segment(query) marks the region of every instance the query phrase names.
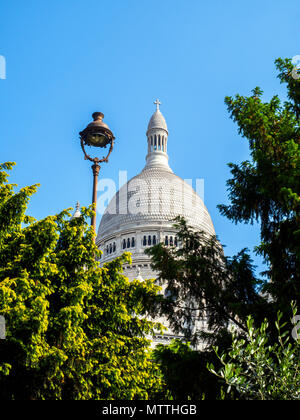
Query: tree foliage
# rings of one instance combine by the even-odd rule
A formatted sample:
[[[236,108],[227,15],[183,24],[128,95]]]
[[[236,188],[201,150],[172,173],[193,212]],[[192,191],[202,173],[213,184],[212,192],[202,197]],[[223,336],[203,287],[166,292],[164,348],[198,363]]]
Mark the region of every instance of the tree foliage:
[[[145,337],[160,325],[146,320],[147,308],[152,307],[159,288],[150,281],[141,282],[137,280],[130,282],[122,273],[122,265],[130,263],[130,255],[126,254],[101,268],[96,260],[100,253],[94,243],[94,233],[87,220],[91,215],[92,209],[81,208],[81,217],[71,218],[67,210],[39,221],[24,215],[30,197],[36,190],[37,186],[25,187],[15,194],[13,185],[8,183],[6,170],[12,169],[13,163],[6,163],[0,166],[0,313],[6,319],[6,340],[0,340],[0,399],[120,399],[147,398],[160,387],[160,376],[157,368],[149,358],[148,350],[149,340]]]
[[[208,364],[209,370],[217,376],[225,380],[228,386],[229,391],[233,388],[237,390],[242,397],[246,399],[257,400],[300,400],[300,341],[291,342],[290,331],[285,328],[288,323],[281,323],[282,313],[279,312],[277,320],[275,324],[278,332],[277,342],[273,344],[269,342],[268,328],[268,320],[264,321],[258,329],[254,327],[253,317],[249,316],[247,322],[248,331],[246,337],[242,339],[234,332],[233,337],[232,347],[227,357],[225,353],[219,356],[217,347],[215,350],[222,364],[222,368],[217,372],[213,364]],[[296,314],[296,307],[293,310],[294,317]]]
[[[253,270],[252,261],[246,250],[242,250],[238,255],[231,258],[225,257],[221,246],[215,236],[209,236],[203,232],[198,232],[188,226],[183,217],[177,217],[174,226],[177,230],[177,235],[180,243],[180,247],[169,247],[159,244],[145,251],[152,257],[152,267],[158,274],[159,279],[165,286],[165,295],[161,299],[158,309],[162,315],[166,316],[171,327],[175,332],[184,334],[186,338],[194,344],[200,341],[207,341],[214,344],[221,339],[226,341],[227,328],[232,323],[241,331],[246,331],[246,319],[249,314],[255,312],[258,318],[266,309],[268,303],[259,293],[260,281],[256,279]],[[205,319],[205,324],[198,322]]]
[[[178,339],[171,341],[171,344],[166,346],[161,344],[157,345],[153,352],[153,358],[160,366],[168,390],[167,397],[177,400],[213,400],[222,398],[222,385],[206,368],[207,364],[221,365],[213,352],[209,351],[198,352],[193,350],[189,344]],[[232,396],[227,394],[227,398],[231,399]]]
[[[289,306],[290,301],[295,300],[299,308],[300,298],[300,195],[300,127],[300,79],[294,77],[294,70],[290,60],[277,59],[276,64],[279,80],[287,86],[287,101],[282,103],[277,95],[268,102],[262,100],[262,90],[258,87],[254,89],[252,95],[248,97],[237,95],[233,98],[228,96],[225,100],[231,117],[237,124],[240,134],[248,141],[251,155],[251,161],[245,161],[240,164],[229,164],[233,178],[228,181],[230,205],[219,205],[220,212],[234,222],[252,223],[257,220],[260,224],[261,242],[256,251],[263,256],[268,264],[268,276],[271,282],[264,288],[273,298],[284,312]]]

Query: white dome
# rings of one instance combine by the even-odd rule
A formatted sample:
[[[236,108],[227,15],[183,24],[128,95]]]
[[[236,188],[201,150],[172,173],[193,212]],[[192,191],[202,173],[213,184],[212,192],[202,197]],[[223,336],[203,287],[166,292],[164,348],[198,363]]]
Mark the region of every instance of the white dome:
[[[165,119],[159,109],[158,109],[152,116],[149,122],[148,127],[148,131],[152,129],[162,129],[167,131],[167,125]]]
[[[102,218],[99,228],[97,241],[101,241],[105,237],[114,233],[133,228],[137,226],[162,225],[172,226],[174,218],[179,215],[185,217],[187,223],[198,230],[202,230],[210,234],[215,234],[214,228],[209,214],[202,200],[188,183],[176,175],[169,168],[149,168],[146,166],[144,170],[121,188],[110,202]]]
[[[143,170],[124,185],[120,189],[111,200],[101,219],[96,242],[98,246],[103,252],[102,263],[108,261],[128,250],[132,255],[132,270],[128,265],[123,273],[131,279],[135,278],[136,274],[135,267],[139,267],[143,278],[152,278],[157,275],[150,268],[150,257],[144,252],[147,247],[160,242],[171,244],[177,243],[177,232],[174,226],[174,219],[179,215],[184,217],[189,225],[199,231],[203,231],[210,235],[214,235],[215,233],[212,221],[206,207],[200,197],[187,182],[175,175],[169,166],[167,150],[168,138],[167,126],[164,118],[159,109],[160,101],[156,100],[157,111],[152,115],[149,123],[147,133],[148,152],[146,156],[146,164]]]

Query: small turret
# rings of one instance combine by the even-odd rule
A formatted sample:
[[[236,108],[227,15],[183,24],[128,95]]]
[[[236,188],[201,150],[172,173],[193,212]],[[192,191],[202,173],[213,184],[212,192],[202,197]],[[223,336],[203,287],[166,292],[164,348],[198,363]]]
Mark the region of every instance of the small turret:
[[[156,106],[156,110],[149,121],[148,128],[146,133],[148,141],[148,153],[146,157],[146,165],[145,169],[153,167],[164,167],[168,170],[171,171],[171,170],[168,164],[167,146],[168,136],[168,131],[166,121],[159,108],[161,102],[157,99],[154,103]]]

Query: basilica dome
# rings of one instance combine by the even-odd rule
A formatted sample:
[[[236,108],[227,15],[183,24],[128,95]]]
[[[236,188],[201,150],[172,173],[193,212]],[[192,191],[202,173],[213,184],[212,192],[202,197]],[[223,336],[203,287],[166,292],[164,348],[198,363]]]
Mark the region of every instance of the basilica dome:
[[[199,231],[203,231],[210,235],[214,235],[215,233],[212,221],[203,201],[190,184],[174,174],[169,165],[167,151],[168,135],[167,124],[159,108],[160,103],[157,99],[155,103],[157,107],[148,124],[147,135],[148,152],[146,158],[146,164],[144,168],[139,174],[123,185],[116,195],[112,198],[103,215],[100,224],[96,241],[97,245],[103,252],[102,261],[106,262],[128,250],[132,255],[132,266],[125,267],[125,274],[130,278],[137,278],[137,273],[144,278],[155,277],[155,273],[151,271],[149,258],[144,252],[145,248],[160,242],[173,246],[177,246],[176,230],[173,225],[175,216],[182,215],[188,224]]]
[[[133,178],[118,191],[109,204],[102,218],[98,232],[98,238],[100,239],[121,229],[130,229],[136,226],[157,224],[162,226],[165,224],[170,225],[176,216],[180,215],[184,217],[189,225],[198,230],[202,230],[212,235],[215,234],[213,225],[209,214],[202,200],[190,185],[172,172],[170,168],[154,167],[146,167],[138,175]]]
[[[209,235],[215,235],[213,224],[207,209],[199,195],[191,186],[191,180],[184,180],[176,175],[169,166],[167,150],[168,140],[168,131],[166,122],[159,108],[160,103],[157,99],[155,103],[157,108],[151,118],[146,132],[148,151],[146,157],[146,164],[142,171],[122,186],[110,201],[102,217],[99,228],[96,243],[102,253],[100,261],[101,265],[114,259],[126,251],[130,252],[132,257],[132,263],[123,266],[124,275],[131,280],[136,279],[142,280],[149,278],[155,279],[159,275],[152,270],[150,258],[145,252],[146,248],[163,242],[166,246],[181,247],[174,224],[174,218],[179,215],[183,216],[191,227],[199,231],[203,231]],[[182,335],[177,335],[171,330],[167,320],[163,317],[156,320],[164,325],[168,329],[163,335],[157,334],[153,339],[153,347],[159,343],[167,344],[175,338],[183,339]],[[195,329],[205,325],[205,320],[195,320],[191,323]],[[164,293],[164,285],[160,293]]]

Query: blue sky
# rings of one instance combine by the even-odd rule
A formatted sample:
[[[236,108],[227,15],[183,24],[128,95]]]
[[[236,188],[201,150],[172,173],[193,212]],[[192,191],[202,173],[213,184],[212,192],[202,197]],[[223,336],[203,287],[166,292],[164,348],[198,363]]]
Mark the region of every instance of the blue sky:
[[[74,205],[78,199],[82,205],[90,204],[92,183],[90,165],[83,158],[79,143],[78,133],[90,122],[92,111],[102,111],[116,138],[116,144],[109,163],[102,166],[100,177],[118,179],[118,170],[127,170],[129,178],[137,174],[144,166],[146,150],[146,127],[155,107],[152,102],[158,97],[162,103],[161,110],[165,117],[169,128],[168,149],[172,170],[183,178],[205,178],[205,203],[209,210],[218,236],[226,248],[225,252],[230,256],[246,246],[252,249],[258,242],[258,230],[256,226],[234,225],[220,215],[216,207],[220,203],[227,203],[226,181],[230,175],[227,163],[243,161],[249,157],[247,142],[238,135],[236,125],[229,119],[223,97],[239,93],[247,96],[256,85],[262,87],[266,101],[276,92],[284,99],[284,89],[277,81],[274,60],[278,57],[291,57],[300,54],[299,35],[300,1],[257,1],[145,0],[88,0],[8,1],[0,0],[0,54],[6,58],[6,80],[0,80],[0,127],[1,161],[14,161],[18,163],[10,179],[21,186],[41,183],[38,193],[32,199],[28,212],[39,219]],[[262,267],[261,260],[255,256],[259,271]]]

